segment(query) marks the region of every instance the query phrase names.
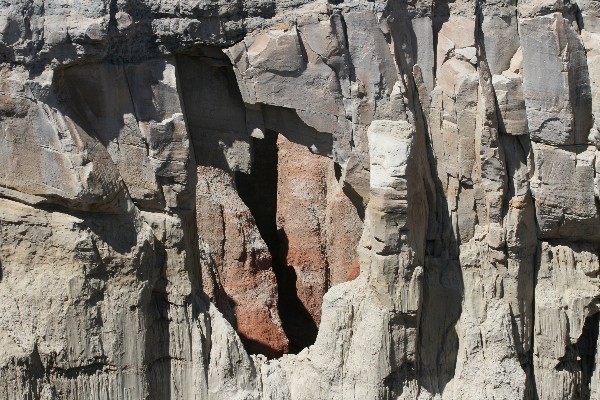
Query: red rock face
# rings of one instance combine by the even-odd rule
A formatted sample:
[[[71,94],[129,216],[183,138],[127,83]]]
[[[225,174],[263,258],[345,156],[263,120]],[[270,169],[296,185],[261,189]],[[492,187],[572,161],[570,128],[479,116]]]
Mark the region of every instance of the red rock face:
[[[283,251],[280,255],[283,260],[283,275],[295,278],[295,287],[298,300],[317,326],[320,322],[323,296],[331,286],[352,279],[358,275],[358,267],[356,250],[362,231],[362,223],[355,208],[343,192],[335,177],[334,165],[331,159],[311,153],[307,147],[289,141],[280,134],[277,142],[278,151],[277,225]]]
[[[212,300],[237,330],[250,353],[261,353],[274,358],[288,351],[288,342],[279,318],[277,283],[272,267],[272,258],[264,241],[259,233],[252,215],[235,190],[232,177],[225,171],[210,167],[198,167],[197,201],[197,224],[203,263],[202,277],[204,289]]]
[[[360,272],[356,250],[362,231],[362,223],[354,206],[343,192],[335,177],[334,164],[331,159],[314,154],[305,146],[288,141],[284,135],[272,135],[255,144],[255,160],[252,174],[236,175],[236,185],[228,172],[210,167],[198,167],[197,204],[197,221],[203,265],[202,277],[204,290],[239,333],[249,351],[274,357],[289,351],[296,352],[313,343],[320,323],[323,296],[331,286],[354,279]]]
[[[278,157],[277,227],[285,250],[281,255],[284,261],[284,268],[293,268],[285,273],[295,275],[296,281],[295,285],[298,298],[317,326],[320,322],[322,299],[328,287],[328,264],[326,242],[327,185],[330,160],[324,157],[313,155],[306,147],[289,142],[282,134],[278,137]]]

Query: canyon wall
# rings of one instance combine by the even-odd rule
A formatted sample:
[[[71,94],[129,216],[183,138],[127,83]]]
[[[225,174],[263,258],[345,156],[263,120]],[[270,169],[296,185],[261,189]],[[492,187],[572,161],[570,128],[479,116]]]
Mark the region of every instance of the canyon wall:
[[[600,1],[587,0],[0,0],[0,399],[244,399],[303,400],[326,399],[600,399]]]

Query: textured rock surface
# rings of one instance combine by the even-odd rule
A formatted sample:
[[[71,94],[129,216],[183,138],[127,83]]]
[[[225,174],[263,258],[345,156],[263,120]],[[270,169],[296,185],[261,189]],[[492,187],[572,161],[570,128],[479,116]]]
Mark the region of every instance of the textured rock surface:
[[[278,155],[277,209],[276,218],[280,247],[278,255],[280,259],[279,273],[281,290],[286,302],[281,309],[289,325],[286,330],[296,348],[312,344],[316,336],[316,329],[320,323],[323,296],[331,286],[348,281],[356,277],[359,273],[357,247],[362,231],[362,223],[353,205],[345,195],[335,177],[334,164],[329,158],[313,154],[305,147],[288,140],[280,134],[277,141]],[[291,314],[298,314],[297,318],[287,318]],[[294,293],[293,298],[285,294],[289,292]]]
[[[249,352],[258,353],[262,352],[270,356],[281,355],[288,350],[288,342],[282,327],[278,309],[277,283],[272,267],[272,259],[266,244],[261,237],[250,211],[239,197],[233,185],[233,178],[222,170],[210,167],[199,167],[198,172],[196,215],[200,248],[204,249],[202,271],[203,288],[240,334]]]
[[[600,3],[596,0],[328,0],[75,0],[0,0],[0,399],[564,399],[600,398],[600,121]]]

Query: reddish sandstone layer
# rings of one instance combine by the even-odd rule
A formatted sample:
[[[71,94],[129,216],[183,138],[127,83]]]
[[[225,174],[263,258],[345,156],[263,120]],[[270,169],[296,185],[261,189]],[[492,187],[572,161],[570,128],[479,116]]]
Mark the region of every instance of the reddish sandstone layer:
[[[210,167],[198,167],[197,201],[197,224],[201,247],[204,251],[202,276],[204,289],[240,334],[249,352],[260,353],[270,356],[278,356],[288,351],[288,342],[279,318],[277,285],[275,275],[272,269],[272,259],[267,247],[259,233],[252,215],[235,190],[232,177],[225,171]]]
[[[352,279],[358,275],[356,250],[362,231],[362,223],[354,206],[343,192],[335,177],[334,165],[332,159],[314,154],[305,146],[288,141],[282,134],[278,137],[278,172],[277,225],[284,250],[282,255],[284,266],[284,273],[295,278],[295,286],[298,299],[317,325],[320,323],[322,301],[325,293],[331,286]]]
[[[240,176],[240,192],[246,204],[242,201],[230,174],[217,168],[198,167],[197,204],[197,222],[203,260],[203,288],[240,334],[250,352],[276,356],[288,351],[297,351],[314,342],[320,321],[323,296],[331,286],[353,279],[360,273],[356,252],[362,229],[362,223],[354,206],[343,192],[335,177],[334,162],[329,158],[314,154],[305,146],[288,141],[283,135],[278,135],[276,148],[274,135],[269,146],[276,155],[269,161],[261,157],[260,146],[267,142],[256,144],[257,156],[252,174]],[[274,261],[246,203],[250,206],[273,253]],[[277,175],[269,175],[276,170]]]

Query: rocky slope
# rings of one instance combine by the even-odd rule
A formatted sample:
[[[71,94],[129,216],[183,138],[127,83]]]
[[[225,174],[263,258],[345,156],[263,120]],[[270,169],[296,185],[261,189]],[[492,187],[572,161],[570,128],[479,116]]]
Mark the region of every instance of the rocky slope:
[[[599,399],[600,393],[600,79],[600,1],[589,0],[0,0],[0,399]]]

